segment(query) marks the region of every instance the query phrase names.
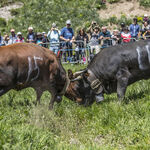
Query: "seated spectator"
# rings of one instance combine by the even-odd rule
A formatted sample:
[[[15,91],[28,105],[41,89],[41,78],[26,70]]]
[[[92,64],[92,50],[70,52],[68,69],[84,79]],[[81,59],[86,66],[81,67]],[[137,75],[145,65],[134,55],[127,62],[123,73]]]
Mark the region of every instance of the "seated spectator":
[[[132,38],[135,38],[131,41],[135,41],[138,37],[138,35],[140,31],[140,27],[137,22],[137,18],[134,18],[133,20],[133,24],[131,24],[129,28],[131,35]]]
[[[18,32],[17,35],[16,43],[24,43],[25,41],[24,42],[24,37],[22,37],[22,33],[20,32]]]
[[[150,21],[147,14],[144,14],[143,22],[148,22],[146,23],[150,24]]]
[[[36,38],[35,43],[41,46],[42,46],[42,39],[43,41],[42,33],[40,32],[38,32],[36,36]]]
[[[102,48],[105,48],[110,46],[111,44],[112,46],[110,38],[111,38],[111,36],[110,31],[108,31],[106,26],[103,26],[102,29],[102,31],[101,31],[99,36],[101,37],[98,39],[102,40],[103,44],[102,42]]]
[[[16,41],[17,37],[15,33],[15,29],[12,29],[10,30],[11,34],[9,37],[9,43],[12,44],[16,43]]]
[[[42,44],[43,42],[42,46],[46,48],[48,48],[48,46],[49,40],[48,40],[46,32],[43,32],[42,35],[43,35]]]
[[[35,33],[33,31],[33,27],[29,27],[28,29],[27,40],[28,43],[35,43],[36,37]]]
[[[122,41],[123,43],[127,43],[131,41],[131,35],[129,31],[128,27],[125,27],[123,32],[121,34]]]
[[[48,31],[47,37],[50,43],[50,50],[53,51],[57,56],[58,50],[59,52],[59,48],[60,42],[59,44],[60,40],[59,41],[60,37],[60,32],[57,27],[55,23],[54,24],[53,22],[52,27],[49,32]]]
[[[97,23],[96,21],[92,21],[90,26],[87,30],[87,33],[91,34],[90,35],[94,32],[94,28],[99,25]]]
[[[72,61],[73,57],[72,59],[73,54],[72,51],[73,51],[72,46],[73,41],[74,43],[74,32],[72,28],[71,27],[71,22],[72,21],[68,20],[66,22],[66,27],[62,28],[60,36],[60,38],[64,43],[63,42],[63,47],[64,53],[63,51],[64,56],[64,60],[65,62],[68,61]],[[66,58],[66,53],[68,56],[68,58]]]
[[[94,50],[96,55],[100,50],[100,43],[99,39],[100,29],[97,25],[94,29],[94,31],[95,32],[91,33],[90,40],[90,44],[89,42],[91,50],[90,52],[91,58],[91,60],[94,55]]]
[[[1,35],[1,31],[0,33],[0,46],[3,46],[3,37]]]
[[[149,35],[150,37],[150,24],[149,26],[147,21],[145,21],[142,26],[142,28],[140,32],[139,37],[141,35],[143,38],[144,39],[148,38],[146,37],[150,38]]]
[[[119,30],[113,30],[113,33],[111,37],[112,41],[112,45],[115,46],[113,45],[117,45],[121,43],[121,36],[119,32]]]
[[[84,29],[82,27],[79,31],[77,36],[75,37],[76,45],[75,52],[76,50],[76,60],[79,61],[79,59],[80,55],[84,62],[85,58],[85,45],[86,47],[85,42],[88,43],[88,35],[86,34]]]
[[[2,45],[6,46],[11,44],[11,40],[10,42],[8,34],[5,34],[3,40]]]

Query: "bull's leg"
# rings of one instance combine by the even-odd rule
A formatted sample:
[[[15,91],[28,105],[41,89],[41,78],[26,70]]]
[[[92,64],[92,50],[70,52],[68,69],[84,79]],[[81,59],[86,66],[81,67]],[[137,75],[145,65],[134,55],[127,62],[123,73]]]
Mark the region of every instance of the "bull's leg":
[[[56,93],[57,92],[53,91],[51,93],[51,99],[49,105],[49,109],[52,110],[53,108],[54,103],[57,97]]]
[[[117,84],[117,95],[119,100],[122,100],[124,98],[126,90],[128,83],[128,78],[126,77],[120,77],[122,78],[118,79]]]
[[[129,73],[128,69],[124,68],[126,69],[122,69],[118,71],[117,76],[117,95],[119,100],[122,100],[124,98],[126,90],[128,85],[128,81],[130,76],[130,71]]]

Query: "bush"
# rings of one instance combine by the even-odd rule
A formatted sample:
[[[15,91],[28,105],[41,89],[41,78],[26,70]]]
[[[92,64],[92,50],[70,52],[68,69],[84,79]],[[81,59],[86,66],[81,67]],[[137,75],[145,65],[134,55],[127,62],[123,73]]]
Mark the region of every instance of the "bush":
[[[140,0],[140,5],[146,7],[150,7],[150,0]]]
[[[0,27],[6,27],[7,23],[5,19],[4,18],[0,18]]]

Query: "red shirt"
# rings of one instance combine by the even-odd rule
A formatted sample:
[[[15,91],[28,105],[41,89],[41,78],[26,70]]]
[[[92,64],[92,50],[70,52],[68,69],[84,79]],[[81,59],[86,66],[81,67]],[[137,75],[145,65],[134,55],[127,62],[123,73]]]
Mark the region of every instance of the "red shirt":
[[[123,42],[126,43],[130,42],[131,38],[131,34],[129,32],[127,33],[122,32],[121,35],[122,39],[123,37]]]

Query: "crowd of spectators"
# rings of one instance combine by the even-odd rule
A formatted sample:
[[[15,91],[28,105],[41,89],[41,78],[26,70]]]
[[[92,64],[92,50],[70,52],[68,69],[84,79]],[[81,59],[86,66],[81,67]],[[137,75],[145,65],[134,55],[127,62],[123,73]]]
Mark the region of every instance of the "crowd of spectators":
[[[129,26],[127,26],[125,22],[122,22],[119,27],[120,29],[116,29],[112,31],[109,31],[107,27],[105,26],[100,27],[97,23],[96,21],[92,21],[90,26],[87,30],[86,32],[84,28],[80,28],[76,35],[74,35],[74,31],[71,26],[71,20],[67,20],[66,22],[66,26],[59,30],[56,25],[57,24],[53,23],[48,33],[44,32],[39,32],[35,33],[33,27],[29,27],[26,39],[23,37],[21,32],[16,33],[14,28],[10,30],[10,35],[6,34],[2,37],[0,32],[0,46],[8,45],[10,44],[17,43],[21,43],[25,42],[30,43],[34,43],[44,47],[48,48],[52,51],[57,55],[62,56],[65,62],[70,61],[68,62],[82,60],[84,63],[86,60],[85,54],[86,55],[85,49],[88,47],[88,52],[91,57],[92,59],[92,57],[103,49],[109,46],[112,46],[124,43],[133,42],[139,39],[145,39],[150,38],[150,21],[147,14],[145,14],[143,19],[143,23],[141,27],[138,23],[137,18],[133,18],[133,23]]]

